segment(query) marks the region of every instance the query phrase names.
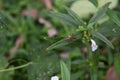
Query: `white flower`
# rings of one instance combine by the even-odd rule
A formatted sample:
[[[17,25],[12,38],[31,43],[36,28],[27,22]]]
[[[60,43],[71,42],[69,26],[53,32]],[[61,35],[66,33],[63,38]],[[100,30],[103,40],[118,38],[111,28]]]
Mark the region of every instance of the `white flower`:
[[[58,76],[55,76],[51,77],[51,80],[59,80],[59,77]]]
[[[94,40],[92,38],[91,40],[91,45],[92,51],[93,51],[97,50],[98,46]]]

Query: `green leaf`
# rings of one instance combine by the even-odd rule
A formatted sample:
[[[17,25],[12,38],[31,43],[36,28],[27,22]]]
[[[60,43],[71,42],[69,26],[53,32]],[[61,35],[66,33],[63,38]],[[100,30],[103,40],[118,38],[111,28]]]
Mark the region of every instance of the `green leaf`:
[[[88,0],[97,7],[98,5],[98,0]]]
[[[116,55],[114,59],[114,66],[117,73],[120,78],[120,55]]]
[[[109,9],[108,8],[107,12],[106,12],[110,19],[120,27],[120,20],[118,16],[117,17],[116,13]]]
[[[54,17],[58,19],[62,22],[65,22],[70,25],[74,26],[78,26],[79,24],[70,16],[66,14],[61,13],[49,12],[49,16]]]
[[[104,42],[110,47],[113,49],[114,49],[114,47],[110,41],[104,36],[100,33],[98,32],[92,32],[92,35]]]
[[[79,15],[77,15],[74,11],[73,12],[70,8],[66,7],[65,8],[70,16],[73,17],[74,20],[80,25],[84,26],[85,25],[83,20],[81,19]]]
[[[90,23],[87,25],[87,29],[93,29],[93,27],[95,23],[93,22],[94,23]]]
[[[89,23],[93,23],[98,21],[106,12],[108,8],[108,7],[110,4],[110,2],[107,3],[97,11],[97,14],[96,12],[90,20]]]
[[[29,76],[31,80],[50,80],[51,76],[52,76],[58,72],[59,70],[60,72],[60,65],[59,61],[60,61],[58,57],[59,56],[52,52],[48,52],[43,48],[43,44],[41,49],[41,46],[36,46],[38,47],[35,46],[31,48],[30,52],[29,56],[28,54],[30,61],[34,64],[31,64],[28,68],[28,76]]]
[[[0,69],[3,69],[7,67],[8,65],[8,63],[5,57],[0,56]]]
[[[0,53],[3,53],[4,54],[7,49],[7,48],[4,47],[8,46],[9,40],[8,41],[7,36],[8,28],[5,16],[0,12]]]
[[[47,50],[53,50],[51,49],[62,47],[69,44],[73,42],[74,41],[69,41],[65,39],[61,39],[63,40],[60,40],[56,42],[47,48]]]
[[[2,15],[6,17],[6,19],[7,19],[15,26],[20,26],[16,23],[18,22],[11,16],[10,15],[10,14],[4,11],[1,11]]]
[[[115,25],[111,20],[109,20],[104,23],[100,25],[99,24],[98,31],[98,32],[102,33],[104,36],[108,37],[112,36],[120,38],[120,33],[119,35],[120,29],[117,25],[116,27],[116,23]],[[109,25],[109,29],[108,27]]]
[[[65,38],[58,41],[54,43],[45,50],[52,50],[53,49],[62,47],[71,43],[81,38],[83,36],[78,32],[75,33],[70,37]],[[72,38],[72,36],[73,36],[73,37]]]
[[[65,63],[61,60],[60,62],[61,68],[61,70],[62,80],[70,80],[70,73]]]
[[[12,76],[14,73],[14,71],[11,71],[7,72],[0,72],[0,80],[13,80],[12,77]],[[2,70],[6,68],[7,68],[8,64],[9,65],[5,57],[0,56],[0,70]]]

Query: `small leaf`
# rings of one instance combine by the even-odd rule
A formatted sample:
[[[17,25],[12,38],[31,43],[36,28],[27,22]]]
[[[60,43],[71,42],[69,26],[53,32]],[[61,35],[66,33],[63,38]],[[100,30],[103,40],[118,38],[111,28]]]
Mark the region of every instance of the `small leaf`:
[[[49,15],[52,17],[54,17],[58,19],[62,22],[65,22],[73,26],[78,26],[79,24],[70,16],[66,14],[61,13],[49,12]]]
[[[61,69],[62,80],[70,80],[70,73],[66,65],[63,61],[60,61]]]
[[[70,16],[74,18],[73,19],[77,22],[78,22],[79,25],[83,25],[84,26],[85,25],[83,20],[81,19],[79,15],[77,15],[74,11],[73,12],[70,8],[66,7],[65,8]]]
[[[88,0],[97,7],[98,5],[98,0]]]
[[[107,12],[106,12],[110,19],[120,27],[120,20],[118,16],[117,17],[116,13],[109,9],[108,8]]]
[[[110,41],[104,36],[100,33],[98,32],[92,32],[92,35],[104,42],[113,49],[114,49],[114,47]]]
[[[94,14],[92,18],[90,19],[89,23],[97,22],[103,15],[104,14],[105,14],[107,10],[109,5],[110,5],[110,2],[107,3],[102,7],[98,10],[98,12]]]
[[[87,29],[92,29],[95,23],[93,22],[94,23],[90,23],[87,25]]]

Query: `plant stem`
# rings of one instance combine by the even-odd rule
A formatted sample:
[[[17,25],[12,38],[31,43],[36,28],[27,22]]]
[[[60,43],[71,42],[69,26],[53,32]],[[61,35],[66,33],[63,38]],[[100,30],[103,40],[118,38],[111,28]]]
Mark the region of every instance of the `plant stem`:
[[[95,64],[94,58],[93,55],[89,41],[85,41],[87,42],[86,45],[87,43],[88,54],[88,58],[90,70],[90,80],[97,80],[97,70]]]
[[[33,63],[31,62],[28,63],[20,66],[19,66],[11,68],[5,69],[1,69],[0,72],[5,72],[14,70],[18,69],[29,66],[29,65]]]

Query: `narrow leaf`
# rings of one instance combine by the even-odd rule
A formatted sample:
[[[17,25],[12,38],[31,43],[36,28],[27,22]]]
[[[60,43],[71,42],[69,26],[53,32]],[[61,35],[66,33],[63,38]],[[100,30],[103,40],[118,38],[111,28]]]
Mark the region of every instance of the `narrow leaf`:
[[[2,15],[6,17],[5,18],[9,20],[14,26],[18,26],[17,21],[11,16],[9,16],[11,15],[4,11],[1,11]]]
[[[97,14],[96,12],[90,20],[89,23],[96,22],[105,14],[107,10],[109,5],[110,5],[110,2],[107,3],[97,11]]]
[[[70,80],[70,73],[66,65],[63,61],[60,61],[61,69],[62,80]]]
[[[79,15],[77,15],[74,11],[73,12],[70,8],[66,7],[65,8],[70,16],[74,18],[73,19],[77,22],[78,22],[79,25],[83,25],[84,26],[85,25],[83,20],[81,19]]]
[[[47,50],[51,50],[57,48],[62,47],[69,44],[73,42],[74,41],[69,41],[65,39],[67,38],[60,40],[56,42],[47,48]]]
[[[104,42],[109,46],[114,49],[114,47],[110,41],[104,36],[100,33],[98,32],[92,32],[92,35]]]
[[[78,26],[79,24],[70,16],[66,14],[61,13],[49,12],[49,15],[52,17],[54,17],[58,19],[62,22],[65,22],[73,26]]]
[[[89,0],[91,3],[97,7],[98,5],[98,0]]]
[[[75,32],[72,36],[62,39],[54,43],[45,50],[52,50],[53,49],[62,47],[71,43],[81,38],[82,36],[80,32]]]
[[[120,20],[118,16],[117,17],[116,13],[109,9],[108,8],[107,12],[106,12],[110,19],[120,27]]]

